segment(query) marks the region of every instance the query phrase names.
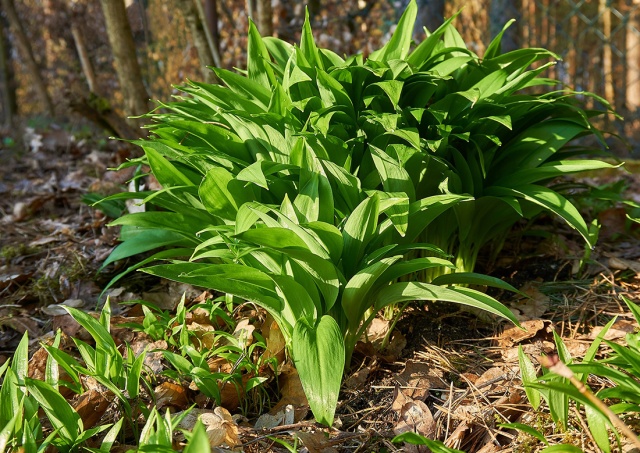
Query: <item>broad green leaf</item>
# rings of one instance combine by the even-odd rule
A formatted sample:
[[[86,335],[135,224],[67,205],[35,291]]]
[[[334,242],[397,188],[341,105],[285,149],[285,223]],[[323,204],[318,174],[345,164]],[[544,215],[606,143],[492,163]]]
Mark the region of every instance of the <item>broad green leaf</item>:
[[[26,378],[25,383],[31,394],[37,401],[47,416],[53,427],[60,430],[59,433],[64,439],[66,445],[72,446],[78,436],[83,430],[83,425],[79,415],[69,404],[62,395],[48,384],[42,381]]]
[[[404,12],[390,40],[380,49],[371,53],[368,58],[375,61],[386,62],[396,59],[404,59],[408,54],[412,39],[414,25],[417,15],[417,5],[415,0],[411,0]]]
[[[14,372],[20,385],[24,385],[24,381],[28,374],[28,369],[29,355],[28,348],[29,344],[28,335],[28,331],[25,331],[14,353],[11,367]]]
[[[392,303],[415,300],[426,300],[433,301],[437,300],[462,304],[483,310],[509,320],[516,325],[520,325],[510,310],[496,300],[480,292],[467,288],[460,287],[453,289],[446,288],[430,284],[411,282],[400,282],[381,289],[377,296],[375,305],[376,309],[380,309]]]
[[[123,421],[124,423],[124,418],[120,418],[109,430],[103,439],[99,450],[98,451],[106,453],[110,452],[119,434],[122,427]]]
[[[364,316],[365,311],[370,308],[374,300],[373,297],[368,297],[369,290],[375,285],[378,278],[391,266],[403,257],[401,255],[381,259],[381,260],[363,269],[354,275],[346,284],[343,293],[341,301],[342,309],[349,323],[353,329],[357,329]]]
[[[528,434],[547,445],[549,445],[549,443],[541,432],[534,428],[530,426],[520,423],[509,423],[505,424],[498,424],[497,426],[501,428],[514,429],[519,430]]]
[[[590,433],[600,449],[605,453],[609,453],[611,450],[610,445],[608,428],[611,424],[610,420],[599,412],[595,410],[590,406],[586,405],[585,408],[585,413]]]
[[[530,168],[515,172],[500,178],[495,181],[495,185],[510,187],[533,183],[579,172],[597,170],[607,168],[616,168],[618,167],[599,160],[568,160],[566,161],[558,161],[544,164],[536,168]]]
[[[357,264],[363,256],[365,248],[373,236],[376,229],[379,211],[379,197],[374,195],[361,202],[354,210],[348,218],[342,231],[344,243],[343,256],[343,266],[345,275],[353,275],[357,270]]]
[[[586,223],[574,205],[561,195],[554,191],[545,187],[536,185],[523,185],[516,188],[493,186],[486,189],[485,195],[504,196],[513,196],[524,199],[540,206],[556,214],[564,220],[581,234],[587,243],[593,246]]]
[[[521,376],[526,395],[533,409],[537,411],[541,402],[540,392],[536,389],[530,386],[529,384],[537,382],[537,374],[534,366],[530,359],[524,352],[521,345],[518,346],[518,357]]]
[[[312,324],[305,318],[299,319],[294,327],[292,346],[293,359],[310,406],[315,418],[318,422],[327,426],[332,426],[345,364],[345,348],[342,334],[335,320],[329,316],[323,316],[316,325]]]
[[[453,273],[441,275],[435,278],[431,283],[435,285],[476,285],[493,287],[513,292],[523,294],[508,283],[498,278],[471,272],[455,272]]]
[[[202,422],[199,418],[193,429],[190,437],[188,442],[183,451],[183,453],[204,453],[211,452],[211,445],[209,439]]]
[[[190,179],[177,169],[172,163],[151,147],[143,147],[148,161],[154,175],[163,187],[182,186],[189,186],[193,185]]]
[[[222,68],[212,68],[220,80],[222,80],[232,91],[238,95],[254,99],[258,102],[265,108],[269,105],[270,97],[270,91],[265,87],[259,84],[254,83],[248,78]]]
[[[267,89],[276,84],[276,79],[270,64],[270,57],[262,38],[253,21],[249,19],[249,28],[247,48],[247,71],[249,79],[256,82],[264,88]]]
[[[186,240],[182,234],[171,231],[155,229],[141,231],[133,240],[127,240],[118,245],[104,262],[102,268],[113,262],[123,259],[158,248],[175,245],[183,245],[181,246],[191,245],[190,241]]]
[[[432,453],[464,453],[460,450],[446,447],[445,444],[438,440],[432,440],[414,432],[410,431],[396,436],[391,441],[395,443],[404,442],[414,445],[426,445]]]
[[[235,219],[239,208],[242,204],[256,200],[252,190],[237,179],[229,172],[222,168],[213,168],[208,171],[199,188],[199,195],[205,207],[211,214],[224,220],[231,221]]]

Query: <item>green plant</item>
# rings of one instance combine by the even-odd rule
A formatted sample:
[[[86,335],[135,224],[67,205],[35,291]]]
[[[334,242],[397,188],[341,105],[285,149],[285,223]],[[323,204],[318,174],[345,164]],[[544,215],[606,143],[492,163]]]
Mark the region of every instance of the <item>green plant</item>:
[[[28,335],[25,333],[11,361],[7,361],[0,369],[0,377],[4,376],[0,393],[0,452],[4,452],[8,446],[12,451],[19,449],[26,452],[44,451],[50,445],[63,452],[76,452],[90,438],[110,427],[110,425],[102,425],[85,430],[81,419],[78,414],[58,391],[57,386],[58,382],[57,367],[50,357],[46,366],[46,381],[27,378],[28,362]],[[52,431],[45,439],[38,411],[43,410],[51,425]],[[53,345],[59,341],[59,335]]]
[[[143,269],[147,273],[221,291],[255,303],[266,309],[279,323],[317,420],[328,425],[332,422],[343,368],[349,365],[351,353],[365,328],[381,308],[408,300],[443,300],[476,307],[515,321],[509,309],[468,285],[489,285],[515,290],[499,280],[472,273],[478,252],[485,243],[505,233],[516,220],[546,211],[558,214],[590,241],[587,226],[573,205],[558,192],[539,184],[564,174],[611,166],[597,160],[566,160],[589,150],[563,147],[581,135],[598,133],[589,123],[590,115],[572,103],[573,93],[519,94],[523,89],[552,83],[538,76],[546,66],[528,71],[530,64],[555,55],[543,49],[522,49],[500,55],[500,36],[493,41],[482,59],[466,49],[450,19],[410,52],[416,5],[412,1],[388,44],[365,59],[361,54],[345,59],[316,45],[307,19],[299,46],[260,36],[252,23],[249,28],[247,74],[214,69],[223,86],[190,82],[182,89],[187,95],[151,114],[153,139],[139,142],[146,155],[125,165],[148,164],[162,190],[119,194],[108,199],[142,198],[148,211],[124,216],[112,223],[122,226],[122,241],[105,264],[146,251],[167,248],[130,267],[127,272],[161,259],[171,262]],[[455,266],[446,258],[455,255]]]
[[[109,300],[106,301],[98,320],[86,313],[71,307],[64,307],[69,313],[91,336],[95,342],[94,347],[74,337],[73,340],[80,354],[82,361],[59,349],[55,343],[51,346],[43,345],[53,362],[57,364],[67,372],[70,381],[58,382],[77,393],[83,393],[81,375],[90,376],[107,389],[119,400],[127,419],[132,421],[132,427],[136,433],[138,428],[134,422],[135,416],[138,412],[149,413],[145,406],[139,399],[141,385],[145,385],[150,388],[149,382],[142,374],[146,350],[142,352],[136,357],[131,348],[127,346],[126,359],[119,350],[110,334],[111,312]]]
[[[404,442],[414,445],[424,445],[428,447],[431,452],[436,453],[463,453],[459,450],[447,447],[442,442],[437,440],[433,440],[419,434],[412,432],[407,432],[396,436],[391,441],[395,443]]]
[[[607,332],[615,322],[615,318],[608,322],[590,346],[582,362],[578,364],[573,363],[567,349],[559,336],[555,335],[555,339],[560,362],[556,366],[546,365],[553,370],[538,377],[532,364],[520,348],[519,352],[520,366],[526,393],[535,411],[540,406],[540,394],[547,401],[552,417],[566,429],[568,417],[569,399],[585,407],[586,418],[592,436],[601,450],[607,452],[611,451],[608,430],[612,429],[617,436],[620,430],[634,442],[639,442],[634,434],[625,427],[616,415],[632,412],[640,412],[640,334],[627,334],[627,347],[604,339]],[[590,374],[608,379],[616,385],[604,388],[593,395],[585,383]],[[613,351],[606,359],[594,360],[600,344],[604,341]],[[638,322],[640,320],[640,307],[623,296],[624,301]],[[613,399],[621,401],[608,407],[601,400]]]

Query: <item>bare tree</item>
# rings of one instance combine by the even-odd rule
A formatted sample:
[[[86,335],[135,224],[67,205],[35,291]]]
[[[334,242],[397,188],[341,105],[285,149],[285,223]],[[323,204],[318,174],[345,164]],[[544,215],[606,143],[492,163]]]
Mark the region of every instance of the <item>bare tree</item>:
[[[2,118],[4,127],[8,129],[12,126],[14,117],[17,111],[16,92],[15,81],[10,59],[10,44],[6,36],[6,21],[0,16],[0,96],[2,99]]]
[[[202,67],[203,75],[206,81],[210,83],[214,83],[216,78],[214,73],[205,67],[210,66],[219,67],[221,63],[217,48],[209,29],[206,25],[205,15],[200,0],[184,1],[182,10],[185,20],[189,27]]]
[[[2,7],[5,12],[8,21],[16,43],[19,50],[22,55],[23,61],[32,78],[34,87],[40,98],[45,110],[48,115],[53,116],[54,112],[53,104],[47,91],[47,87],[41,74],[40,69],[35,59],[29,40],[25,32],[16,10],[15,5],[13,0],[1,0]]]
[[[219,16],[218,13],[218,4],[217,0],[204,0],[204,7],[205,11],[206,23],[210,33],[213,46],[212,50],[214,54],[220,55],[220,41],[218,25]],[[217,65],[218,66],[222,65],[219,62]]]
[[[115,65],[125,104],[125,114],[130,115],[141,115],[147,113],[149,109],[147,91],[142,81],[141,70],[136,56],[136,52],[130,25],[127,18],[124,0],[100,0],[105,19],[109,41],[112,49]],[[133,124],[135,121],[130,120]]]
[[[627,61],[626,78],[626,107],[629,111],[634,112],[640,107],[640,38],[639,34],[640,26],[640,0],[632,0],[629,12],[629,23],[626,28],[626,57]]]
[[[258,28],[262,36],[272,36],[274,31],[273,24],[273,10],[271,0],[257,0],[257,13],[259,22],[258,24]]]

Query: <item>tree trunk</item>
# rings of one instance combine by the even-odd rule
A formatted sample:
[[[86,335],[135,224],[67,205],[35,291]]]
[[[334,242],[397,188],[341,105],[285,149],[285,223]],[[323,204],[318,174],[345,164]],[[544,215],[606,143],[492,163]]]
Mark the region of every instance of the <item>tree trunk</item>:
[[[35,60],[29,40],[22,26],[22,24],[17,14],[13,0],[2,0],[2,7],[5,12],[11,29],[14,35],[17,46],[24,60],[25,65],[33,80],[33,84],[48,115],[53,116],[54,112],[53,104],[47,90],[46,85]]]
[[[640,28],[640,14],[638,8],[640,5],[640,0],[632,0],[629,10],[629,22],[626,28],[626,57],[627,61],[626,78],[626,108],[631,112],[636,112],[640,106],[640,39],[637,32]]]
[[[83,73],[85,76],[90,92],[97,93],[100,91],[98,85],[95,73],[81,32],[75,19],[71,19],[71,31],[82,68]]]
[[[137,58],[131,28],[126,15],[124,0],[100,0],[106,24],[108,37],[113,54],[116,71],[124,99],[126,116],[135,116],[147,113],[149,108],[147,91],[142,81],[141,71]],[[130,119],[134,125],[137,121]]]
[[[218,51],[219,46],[212,33],[210,29],[207,25],[207,21],[204,9],[202,4],[202,0],[194,0],[195,5],[200,25],[203,29],[205,38],[208,45],[208,49],[213,58],[214,64],[217,68],[221,66],[221,62],[220,55]]]
[[[197,50],[204,79],[209,83],[213,83],[216,75],[206,66],[216,66],[206,38],[203,24],[200,20],[195,3],[199,0],[188,0],[182,3],[182,12],[189,29],[194,44]]]
[[[220,42],[218,24],[219,19],[218,12],[218,4],[217,0],[205,0],[204,4],[206,21],[207,27],[211,36],[213,44],[213,55],[220,55]],[[221,67],[221,61],[216,65]]]
[[[259,20],[258,28],[262,36],[273,36],[274,29],[273,28],[273,12],[271,0],[258,0],[257,5],[257,13]]]
[[[13,70],[10,59],[10,45],[6,35],[7,24],[0,17],[0,94],[2,101],[2,119],[4,128],[10,130],[13,124],[14,117],[17,111],[16,92],[15,79],[13,74]]]

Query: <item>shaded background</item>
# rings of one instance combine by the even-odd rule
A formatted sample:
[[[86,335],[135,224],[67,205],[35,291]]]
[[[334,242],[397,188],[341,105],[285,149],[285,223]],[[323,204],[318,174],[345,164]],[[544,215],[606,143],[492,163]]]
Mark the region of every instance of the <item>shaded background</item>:
[[[424,36],[423,27],[433,30],[446,18],[462,8],[456,24],[470,49],[481,55],[489,42],[511,17],[517,20],[505,33],[502,49],[511,50],[520,47],[545,47],[557,53],[563,59],[547,73],[559,81],[558,90],[565,85],[580,91],[591,91],[610,101],[625,120],[608,118],[603,126],[625,139],[611,142],[614,151],[621,156],[640,157],[640,0],[418,0],[419,14],[415,32],[416,40]],[[98,0],[2,0],[2,22],[0,72],[1,121],[3,134],[10,134],[24,118],[54,118],[58,121],[76,122],[91,121],[113,131],[113,116],[124,117],[138,112],[128,110],[114,67],[114,53],[110,45],[101,4]],[[199,46],[192,0],[106,0],[125,3],[127,21],[131,29],[145,93],[138,93],[146,99],[167,100],[179,91],[174,87],[187,79],[210,80],[210,71],[201,69],[206,60]],[[291,42],[297,42],[304,15],[304,3],[292,0],[203,0],[201,16],[219,57],[215,63],[225,68],[244,68],[248,19],[252,17],[263,35],[273,35]],[[341,54],[368,53],[387,41],[408,0],[311,0],[308,5],[317,42]],[[588,108],[601,107],[597,99],[585,97]],[[27,39],[30,51],[20,43],[18,25]],[[93,67],[93,80],[87,73],[86,63]],[[43,89],[51,100],[44,100]]]

